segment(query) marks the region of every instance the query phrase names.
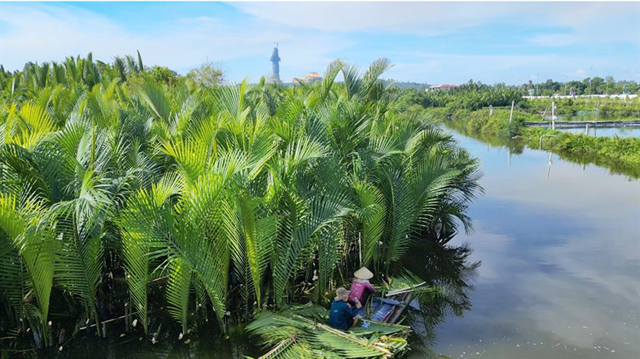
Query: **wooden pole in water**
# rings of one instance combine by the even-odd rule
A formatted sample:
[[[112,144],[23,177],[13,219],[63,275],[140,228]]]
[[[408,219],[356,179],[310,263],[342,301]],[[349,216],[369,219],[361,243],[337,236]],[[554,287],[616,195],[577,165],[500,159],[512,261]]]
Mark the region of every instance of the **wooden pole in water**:
[[[552,130],[555,130],[555,101],[552,101]]]
[[[512,120],[514,107],[515,101],[512,101],[512,103],[510,115],[510,121],[509,119],[510,123]]]

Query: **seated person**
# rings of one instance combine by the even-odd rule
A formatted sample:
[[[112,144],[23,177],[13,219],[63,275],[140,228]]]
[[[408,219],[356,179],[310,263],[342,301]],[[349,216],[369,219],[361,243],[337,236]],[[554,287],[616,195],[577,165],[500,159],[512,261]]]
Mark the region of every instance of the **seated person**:
[[[370,283],[369,280],[373,277],[373,273],[366,268],[367,267],[362,267],[354,273],[354,279],[353,279],[348,301],[354,304],[359,302],[365,305],[370,295],[377,292]]]
[[[328,324],[336,329],[345,330],[355,326],[358,320],[357,312],[363,306],[357,303],[355,308],[352,308],[347,302],[349,296],[349,292],[345,288],[341,287],[336,290],[336,296],[331,306]]]

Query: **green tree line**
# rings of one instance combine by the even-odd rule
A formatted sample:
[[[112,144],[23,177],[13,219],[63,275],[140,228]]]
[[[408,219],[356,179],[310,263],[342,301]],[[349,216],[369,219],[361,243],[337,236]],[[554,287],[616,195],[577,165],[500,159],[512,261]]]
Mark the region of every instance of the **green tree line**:
[[[563,115],[578,116],[585,114],[595,116],[596,112],[601,117],[625,117],[638,116],[640,112],[640,98],[584,98],[578,97],[556,98],[552,97],[532,98],[523,98],[528,95],[527,86],[515,87],[517,86],[491,85],[470,82],[448,91],[425,91],[413,88],[402,90],[397,88],[391,89],[398,95],[397,107],[405,111],[418,114],[425,109],[431,110],[435,109],[445,117],[451,118],[457,110],[474,111],[489,107],[498,108],[508,108],[514,103],[518,111],[530,114],[551,115],[552,102],[556,104],[555,113]],[[530,120],[536,121],[536,117]],[[541,115],[538,119],[542,119]]]

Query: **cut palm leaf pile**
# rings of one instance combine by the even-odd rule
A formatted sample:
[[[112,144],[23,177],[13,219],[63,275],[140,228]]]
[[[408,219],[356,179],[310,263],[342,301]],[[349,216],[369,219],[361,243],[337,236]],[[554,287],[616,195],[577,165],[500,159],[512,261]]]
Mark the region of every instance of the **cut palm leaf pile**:
[[[261,336],[266,346],[274,348],[258,359],[293,358],[392,358],[409,348],[406,339],[410,332],[410,327],[406,326],[372,322],[367,328],[360,327],[354,328],[346,332],[333,328],[325,324],[328,318],[328,310],[316,305],[309,304],[290,308],[280,313],[264,312],[246,328],[251,332]]]

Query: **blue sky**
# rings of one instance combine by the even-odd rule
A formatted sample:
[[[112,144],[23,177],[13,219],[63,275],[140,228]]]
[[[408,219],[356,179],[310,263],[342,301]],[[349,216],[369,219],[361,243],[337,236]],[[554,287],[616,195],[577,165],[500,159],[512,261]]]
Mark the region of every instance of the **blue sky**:
[[[228,82],[238,82],[246,78],[254,82],[271,72],[270,56],[275,42],[279,42],[281,78],[285,82],[313,71],[323,74],[331,60],[342,58],[358,65],[364,70],[375,59],[386,56],[396,65],[382,77],[403,81],[459,84],[471,79],[490,84],[500,82],[514,84],[551,78],[558,81],[577,80],[595,76],[640,81],[640,2],[426,2],[79,2],[0,2],[0,63],[8,70],[21,69],[26,61],[62,61],[67,57],[93,53],[94,59],[111,62],[114,56],[133,55],[140,49],[145,64],[166,66],[182,74],[210,59],[224,70]]]

